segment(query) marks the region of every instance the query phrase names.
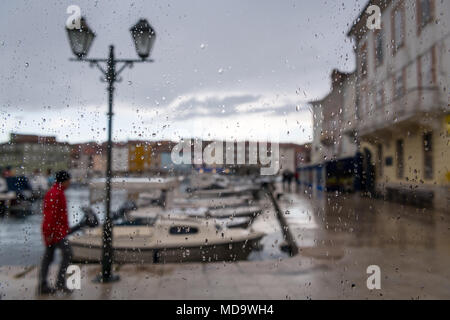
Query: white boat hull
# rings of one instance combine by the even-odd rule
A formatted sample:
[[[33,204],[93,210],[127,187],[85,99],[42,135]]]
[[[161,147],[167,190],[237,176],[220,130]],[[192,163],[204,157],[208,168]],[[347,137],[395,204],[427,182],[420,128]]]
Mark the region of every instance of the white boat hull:
[[[236,261],[246,259],[252,250],[259,247],[259,242],[263,235],[261,233],[259,236],[239,242],[207,245],[191,247],[157,248],[146,247],[138,248],[113,248],[114,260],[115,263],[176,263],[199,262]],[[72,242],[73,262],[86,263],[97,263],[101,261],[102,253],[102,246],[93,246]]]

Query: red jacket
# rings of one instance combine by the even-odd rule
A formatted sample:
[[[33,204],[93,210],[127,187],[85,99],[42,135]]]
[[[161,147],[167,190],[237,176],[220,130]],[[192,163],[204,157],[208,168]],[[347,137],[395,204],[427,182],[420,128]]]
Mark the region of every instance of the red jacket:
[[[45,195],[43,203],[43,221],[42,228],[44,241],[47,247],[58,242],[67,236],[69,229],[66,198],[64,192],[64,187],[59,183],[55,183]]]

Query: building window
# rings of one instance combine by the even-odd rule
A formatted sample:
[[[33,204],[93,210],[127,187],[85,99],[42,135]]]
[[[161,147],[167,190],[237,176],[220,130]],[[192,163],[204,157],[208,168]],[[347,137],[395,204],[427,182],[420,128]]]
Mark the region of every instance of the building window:
[[[360,110],[361,100],[359,92],[359,90],[357,90],[356,95],[355,102],[356,108],[355,112],[356,114],[356,118],[359,119],[361,118],[360,115],[361,110],[360,112]]]
[[[378,176],[381,177],[383,176],[383,149],[382,144],[378,144],[377,148],[378,164]]]
[[[338,153],[339,153],[340,145],[339,141],[334,141],[333,146],[333,156],[336,157],[337,157]]]
[[[384,89],[382,84],[381,84],[377,87],[376,96],[376,108],[382,108],[384,104]]]
[[[428,24],[433,21],[433,5],[432,0],[418,0],[417,5],[417,9],[418,15],[417,19],[418,27],[419,32]]]
[[[431,132],[423,135],[424,156],[424,178],[429,180],[434,178],[433,177],[433,165],[432,144],[432,134]]]
[[[450,137],[450,115],[447,115],[445,119],[446,125],[447,137]]]
[[[405,13],[403,3],[399,4],[394,10],[393,15],[393,34],[392,36],[394,49],[394,53],[396,52],[403,46],[404,42],[405,32]]]
[[[376,100],[375,102],[376,96],[376,92],[370,91],[369,93],[368,91],[367,102],[367,106],[368,114],[371,115],[372,115],[375,108]]]
[[[421,82],[421,86],[424,87],[432,86],[435,82],[434,76],[433,59],[433,49],[432,49],[420,57],[421,76],[420,74]]]
[[[404,95],[405,91],[404,84],[405,79],[404,78],[404,74],[403,70],[401,70],[395,75],[394,80],[394,99],[396,99],[400,98]]]
[[[404,150],[403,139],[402,141],[401,139],[396,141],[396,150],[397,170],[397,178],[401,179],[404,175]]]
[[[360,61],[360,73],[362,78],[363,78],[367,77],[368,67],[367,62],[368,64],[367,51],[367,45],[368,44],[364,43],[361,48]]]
[[[360,97],[359,102],[360,102],[359,107],[359,114],[362,118],[363,117],[367,116],[368,109],[366,103],[366,93],[364,89],[359,96]]]
[[[378,30],[375,35],[375,56],[376,66],[378,67],[382,65],[383,63],[384,54],[383,49],[383,32],[382,30]]]

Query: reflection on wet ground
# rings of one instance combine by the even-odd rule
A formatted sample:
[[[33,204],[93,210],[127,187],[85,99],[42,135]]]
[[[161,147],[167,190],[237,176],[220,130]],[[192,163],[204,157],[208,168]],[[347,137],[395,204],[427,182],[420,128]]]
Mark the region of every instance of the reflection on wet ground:
[[[429,209],[421,209],[410,206],[401,205],[377,199],[362,198],[358,195],[337,195],[330,193],[316,198],[310,199],[302,195],[295,194],[285,195],[279,204],[284,207],[286,217],[297,236],[297,240],[300,247],[316,246],[323,245],[334,247],[338,246],[351,247],[370,247],[395,249],[416,249],[423,248],[437,250],[450,250],[450,232],[449,217],[445,213]]]

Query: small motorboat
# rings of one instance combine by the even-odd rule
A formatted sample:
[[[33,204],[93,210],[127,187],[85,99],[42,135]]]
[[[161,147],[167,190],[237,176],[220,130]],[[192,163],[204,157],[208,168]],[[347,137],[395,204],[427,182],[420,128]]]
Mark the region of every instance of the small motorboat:
[[[175,207],[194,208],[198,207],[217,208],[226,208],[224,207],[247,205],[252,199],[252,197],[248,195],[244,195],[240,196],[220,197],[214,197],[206,198],[200,197],[178,198],[173,199],[173,203]]]
[[[121,224],[144,225],[151,224],[160,216],[168,218],[174,217],[178,219],[183,217],[186,218],[205,219],[216,223],[222,227],[227,228],[248,228],[253,221],[257,213],[262,211],[257,207],[251,207],[248,215],[238,214],[244,211],[238,212],[237,216],[232,216],[233,211],[228,212],[231,215],[221,214],[223,215],[217,214],[217,217],[210,216],[208,209],[203,207],[195,208],[176,208],[166,209],[154,206],[152,207],[145,207],[133,210],[127,211],[124,218],[118,223]]]
[[[253,249],[259,248],[259,241],[265,234],[247,229],[232,228],[234,229],[223,228],[212,220],[179,218],[172,217],[168,218],[158,217],[152,225],[124,226],[114,226],[113,231],[113,243],[114,261],[118,263],[168,263],[191,262],[233,261],[246,259]],[[73,262],[100,262],[102,255],[102,228],[86,229],[83,233],[71,235],[69,239],[73,252]]]
[[[213,209],[209,209],[206,214],[207,216],[215,218],[219,218],[240,217],[255,217],[262,213],[262,208],[259,206],[239,206],[239,207],[217,208]]]
[[[253,194],[260,191],[260,187],[253,185],[239,185],[235,186],[231,186],[226,188],[220,189],[206,189],[196,190],[191,193],[194,195],[200,197],[223,197],[236,196],[244,194]]]
[[[191,193],[203,190],[222,190],[228,188],[230,184],[230,179],[225,176],[220,175],[216,174],[209,174],[201,173],[203,174],[191,175],[189,178],[189,187],[185,190],[189,193]]]

